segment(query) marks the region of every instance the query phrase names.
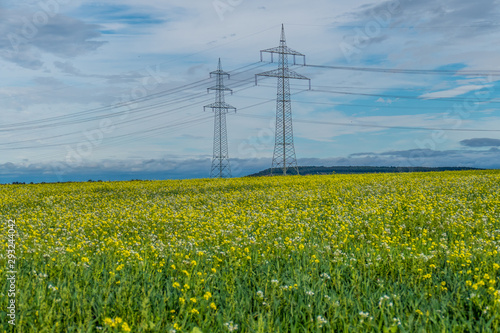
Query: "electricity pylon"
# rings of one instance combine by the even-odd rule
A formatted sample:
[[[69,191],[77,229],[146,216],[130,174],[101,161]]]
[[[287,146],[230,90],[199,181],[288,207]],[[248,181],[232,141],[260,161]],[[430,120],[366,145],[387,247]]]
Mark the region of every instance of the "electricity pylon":
[[[283,24],[280,41],[280,46],[260,51],[262,62],[262,52],[271,53],[271,62],[274,62],[273,56],[275,53],[279,55],[279,65],[278,69],[265,72],[256,75],[256,84],[258,76],[278,77],[277,94],[276,124],[274,153],[271,170],[271,176],[275,169],[282,169],[284,176],[289,168],[295,170],[296,174],[299,174],[294,146],[293,135],[292,117],[289,79],[300,79],[309,80],[309,89],[310,87],[310,79],[289,69],[288,55],[293,55],[293,64],[296,65],[296,56],[303,57],[303,63],[305,66],[305,55],[287,47]]]
[[[232,90],[224,86],[223,80],[225,76],[230,77],[230,75],[222,70],[221,61],[219,57],[218,68],[216,71],[210,72],[210,77],[216,76],[216,85],[207,89],[209,93],[211,89],[216,91],[215,102],[211,104],[204,106],[204,110],[207,108],[211,108],[214,113],[214,131],[213,154],[212,164],[210,178],[226,178],[231,177],[231,172],[228,153],[226,118],[226,114],[231,110],[236,111],[236,108],[226,103],[225,104],[224,92],[229,90],[232,94]]]

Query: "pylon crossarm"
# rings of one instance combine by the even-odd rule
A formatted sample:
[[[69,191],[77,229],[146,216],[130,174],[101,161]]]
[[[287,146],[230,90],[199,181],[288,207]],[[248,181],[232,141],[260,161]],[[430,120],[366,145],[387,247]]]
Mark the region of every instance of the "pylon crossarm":
[[[227,76],[229,79],[230,75],[230,74],[226,72],[222,71],[212,71],[214,72],[210,72],[210,78],[212,78],[215,74],[216,76],[219,75]]]
[[[224,86],[214,86],[206,89],[209,91],[213,90],[222,91],[228,91],[232,92],[232,89],[228,88]]]
[[[285,47],[281,46],[280,46],[272,48],[259,51],[262,53],[264,53],[262,52],[268,53],[285,54],[305,57],[305,55],[286,46]]]
[[[301,54],[290,49],[291,51],[292,52],[270,51],[265,50],[261,51],[260,61],[263,62],[264,62],[262,54],[262,52],[266,52],[271,54],[271,61],[268,62],[270,63],[275,63],[274,58],[274,54],[285,55],[292,55],[293,57],[293,65],[297,65],[296,57],[302,57],[303,61],[302,66],[306,66],[306,59],[305,55]]]
[[[256,74],[256,76],[260,76],[275,77],[282,78],[297,79],[301,79],[310,80],[309,78],[296,72],[286,68],[284,69],[278,69],[267,71],[262,73]]]
[[[227,103],[223,102],[217,102],[204,106],[204,108],[220,109],[231,110],[236,110],[236,108],[232,106]]]

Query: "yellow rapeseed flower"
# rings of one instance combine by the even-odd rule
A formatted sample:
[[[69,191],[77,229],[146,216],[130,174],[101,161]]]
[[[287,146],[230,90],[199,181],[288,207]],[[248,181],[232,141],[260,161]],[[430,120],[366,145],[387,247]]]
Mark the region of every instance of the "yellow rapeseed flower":
[[[122,326],[122,330],[125,332],[130,332],[131,330],[128,324],[127,323],[123,323]]]

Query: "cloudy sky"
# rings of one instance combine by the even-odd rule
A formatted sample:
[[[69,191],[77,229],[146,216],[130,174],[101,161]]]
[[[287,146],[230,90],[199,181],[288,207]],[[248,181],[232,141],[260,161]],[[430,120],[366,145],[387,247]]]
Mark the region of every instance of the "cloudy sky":
[[[233,95],[226,94],[226,101],[239,109],[227,118],[229,146],[233,175],[240,176],[270,167],[274,143],[276,79],[261,77],[255,87],[255,74],[276,68],[265,53],[261,63],[259,51],[279,45],[281,23],[285,26],[288,46],[306,55],[307,66],[294,65],[292,69],[311,79],[312,89],[308,90],[308,81],[291,81],[296,155],[300,165],[465,166],[488,168],[500,168],[500,115],[499,111],[500,65],[498,61],[500,32],[499,1],[431,0],[368,1],[226,0],[194,0],[190,1],[152,0],[91,1],[69,0],[0,0],[0,183],[15,181],[45,181],[185,178],[209,176],[212,154],[213,114],[202,106],[214,102],[214,94],[207,94],[207,88],[215,84],[208,72],[216,70],[218,58],[232,77],[224,83],[233,89]]]

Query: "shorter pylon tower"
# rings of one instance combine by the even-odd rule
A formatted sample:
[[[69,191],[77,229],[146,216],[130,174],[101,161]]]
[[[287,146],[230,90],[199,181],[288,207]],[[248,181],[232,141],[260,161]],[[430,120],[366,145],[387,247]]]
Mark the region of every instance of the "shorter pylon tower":
[[[286,175],[288,169],[293,169],[297,175],[299,172],[294,147],[291,104],[289,79],[300,79],[309,80],[309,90],[310,88],[310,79],[289,69],[288,55],[293,55],[293,64],[296,65],[296,57],[302,57],[305,66],[305,55],[287,47],[285,35],[284,26],[282,25],[280,44],[278,47],[261,50],[261,62],[262,60],[262,52],[271,53],[271,62],[274,62],[273,55],[277,54],[279,58],[278,61],[278,69],[273,70],[262,73],[256,75],[256,84],[258,76],[274,77],[278,77],[277,94],[276,121],[275,142],[274,151],[271,169],[271,175],[275,174],[275,170],[282,170],[283,175]]]
[[[207,108],[211,108],[214,113],[214,131],[213,154],[212,164],[210,176],[212,178],[227,178],[231,177],[231,172],[228,151],[226,115],[230,110],[234,110],[236,113],[236,108],[226,103],[225,102],[224,92],[229,90],[232,94],[232,90],[224,86],[224,82],[223,81],[225,76],[230,77],[229,73],[223,71],[220,58],[219,57],[218,68],[216,71],[210,72],[210,77],[216,76],[216,85],[207,89],[209,93],[211,90],[215,90],[216,94],[214,103],[204,106],[204,110]]]

